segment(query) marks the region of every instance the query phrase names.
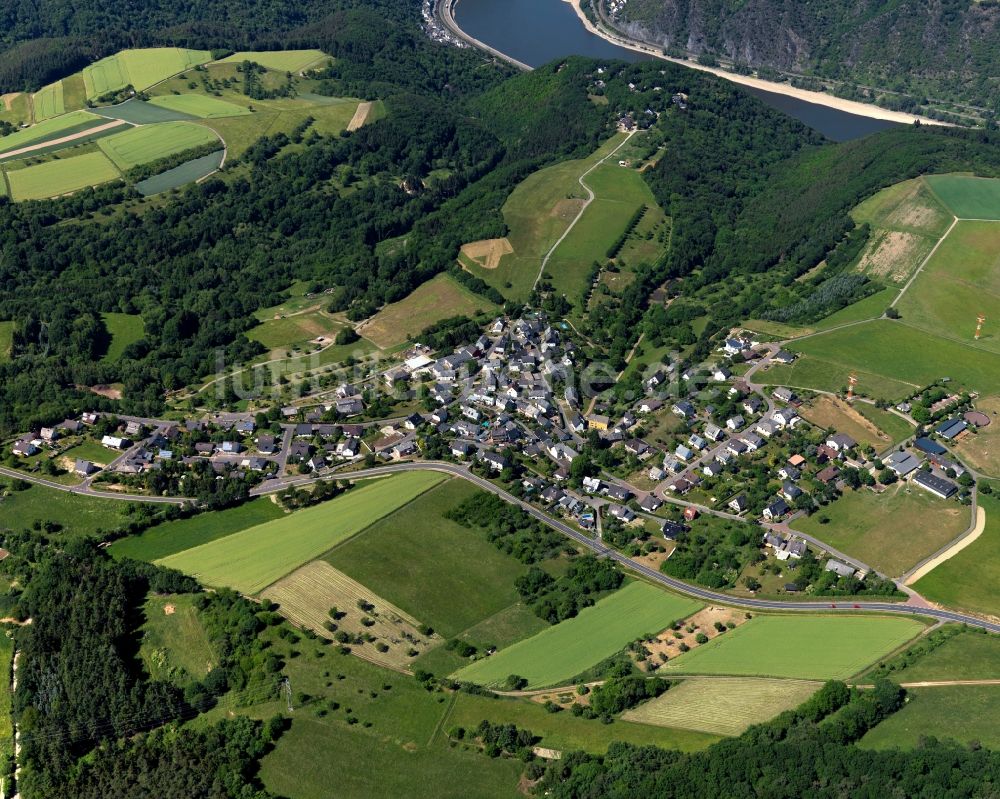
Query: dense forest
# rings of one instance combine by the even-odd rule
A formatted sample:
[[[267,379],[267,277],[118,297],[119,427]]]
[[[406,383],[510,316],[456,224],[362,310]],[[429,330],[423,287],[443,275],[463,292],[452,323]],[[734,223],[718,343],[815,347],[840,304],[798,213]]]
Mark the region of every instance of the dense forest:
[[[826,0],[804,3],[793,0],[754,0],[737,4],[721,0],[630,0],[613,20],[618,28],[644,40],[656,42],[673,54],[724,58],[744,67],[786,71],[843,81],[847,90],[862,86],[876,87],[910,96],[894,98],[902,108],[926,98],[966,102],[989,109],[994,114],[1000,112],[995,86],[1000,62],[1000,4],[989,0],[915,0],[887,3],[880,0]]]
[[[92,542],[69,542],[61,551],[40,537],[25,533],[7,535],[3,545],[12,553],[3,564],[5,574],[26,580],[16,611],[32,622],[19,628],[16,639],[19,654],[13,708],[21,741],[19,788],[25,799],[59,796],[195,796],[211,798],[264,797],[254,782],[255,763],[283,728],[279,720],[263,725],[243,718],[177,735],[169,725],[211,708],[218,696],[230,691],[235,698],[250,690],[254,698],[276,695],[281,661],[268,651],[258,634],[271,622],[281,619],[230,591],[196,596],[199,614],[219,661],[203,680],[181,687],[149,677],[138,654],[139,629],[144,620],[142,606],[148,593],[201,592],[194,579],[134,560],[116,562]]]

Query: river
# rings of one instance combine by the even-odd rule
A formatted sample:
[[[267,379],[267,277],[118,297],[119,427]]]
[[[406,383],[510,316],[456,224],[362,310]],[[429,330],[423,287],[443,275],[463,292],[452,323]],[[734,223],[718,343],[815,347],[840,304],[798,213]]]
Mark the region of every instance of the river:
[[[572,55],[633,61],[648,58],[641,54],[615,45],[588,31],[582,24],[569,4],[563,0],[459,0],[455,9],[455,20],[466,33],[482,42],[531,66],[538,66],[557,58]],[[847,141],[892,127],[895,123],[860,116],[792,97],[751,88],[744,88],[766,103],[808,125],[834,141]]]

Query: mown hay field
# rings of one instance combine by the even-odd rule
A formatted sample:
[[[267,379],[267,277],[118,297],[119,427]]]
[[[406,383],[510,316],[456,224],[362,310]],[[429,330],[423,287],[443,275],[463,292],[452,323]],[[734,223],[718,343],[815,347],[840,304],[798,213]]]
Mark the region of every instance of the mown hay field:
[[[768,721],[782,712],[795,708],[811,696],[823,683],[813,681],[780,679],[719,677],[721,678],[688,678],[673,686],[661,696],[624,713],[623,720],[729,736],[738,736],[752,725]]]
[[[336,632],[341,631],[354,635],[367,634],[377,639],[363,644],[352,643],[352,650],[366,659],[396,669],[405,669],[416,656],[441,643],[440,637],[423,635],[419,632],[420,622],[324,561],[314,561],[302,567],[265,590],[261,595],[279,604],[279,612],[298,626],[310,629],[320,635],[332,640]],[[343,616],[334,620],[329,613],[334,607]],[[326,628],[327,623],[337,626],[335,631]],[[363,603],[369,608],[363,610],[358,603]],[[380,652],[380,644],[388,649]]]

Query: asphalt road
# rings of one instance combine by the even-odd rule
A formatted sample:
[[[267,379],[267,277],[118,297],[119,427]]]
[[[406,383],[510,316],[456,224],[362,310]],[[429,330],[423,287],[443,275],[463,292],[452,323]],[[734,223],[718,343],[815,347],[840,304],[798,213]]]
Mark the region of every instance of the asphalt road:
[[[411,462],[339,474],[339,477],[355,479],[380,476],[411,470],[425,470],[442,472],[466,479],[481,489],[489,491],[524,510],[533,517],[599,555],[616,561],[625,568],[676,592],[706,601],[752,610],[809,611],[877,612],[934,618],[941,621],[961,623],[1000,633],[1000,625],[958,612],[901,603],[858,600],[853,597],[845,597],[843,601],[812,602],[738,598],[687,583],[640,564],[550,516],[462,466],[443,462]],[[281,481],[278,485],[260,487],[251,493],[258,495],[273,493],[294,485],[303,485],[312,482],[317,478],[307,478]]]

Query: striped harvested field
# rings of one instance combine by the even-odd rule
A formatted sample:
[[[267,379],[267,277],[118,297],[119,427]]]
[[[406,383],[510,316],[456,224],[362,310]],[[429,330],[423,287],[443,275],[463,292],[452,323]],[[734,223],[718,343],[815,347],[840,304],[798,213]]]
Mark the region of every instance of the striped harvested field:
[[[442,642],[439,636],[424,636],[419,632],[420,622],[324,561],[315,561],[302,567],[270,587],[261,595],[278,604],[280,613],[294,623],[332,640],[336,634],[325,626],[329,621],[351,636],[368,634],[376,640],[351,645],[353,651],[363,657],[391,668],[405,668],[414,658]],[[334,621],[330,615],[332,607],[345,615]],[[387,651],[379,651],[379,644],[386,646]],[[370,607],[363,611],[360,603]]]
[[[815,681],[755,678],[688,678],[670,688],[666,693],[623,714],[623,720],[646,724],[733,736],[741,735],[750,725],[766,722],[783,712],[799,706],[821,687],[822,683]]]

